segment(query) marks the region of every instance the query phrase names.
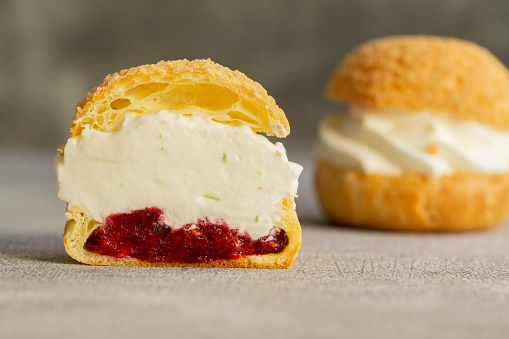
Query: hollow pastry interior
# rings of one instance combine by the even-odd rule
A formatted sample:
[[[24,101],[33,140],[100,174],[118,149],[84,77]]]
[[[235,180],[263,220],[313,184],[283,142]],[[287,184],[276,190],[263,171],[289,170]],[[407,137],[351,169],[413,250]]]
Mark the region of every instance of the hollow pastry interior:
[[[83,129],[90,129],[111,132],[117,131],[127,113],[142,115],[149,114],[163,110],[170,110],[184,115],[197,115],[209,118],[213,121],[234,126],[249,126],[253,131],[283,137],[289,134],[290,126],[283,111],[277,106],[274,99],[268,95],[264,88],[238,71],[234,71],[208,60],[176,60],[131,68],[108,76],[101,86],[95,88],[79,103],[70,131],[70,137],[78,137]]]

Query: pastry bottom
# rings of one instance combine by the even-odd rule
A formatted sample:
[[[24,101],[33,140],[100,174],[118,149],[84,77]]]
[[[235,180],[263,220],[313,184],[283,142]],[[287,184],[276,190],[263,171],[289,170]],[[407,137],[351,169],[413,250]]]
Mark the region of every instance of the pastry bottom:
[[[505,219],[509,213],[509,174],[484,174],[462,173],[435,178],[408,172],[399,176],[371,174],[363,174],[357,171],[339,168],[319,158],[317,162],[316,177],[316,187],[324,211],[331,220],[341,224],[369,228],[404,231],[462,231],[491,228]]]
[[[282,220],[273,227],[278,227],[286,231],[289,241],[288,245],[281,253],[260,255],[252,255],[237,259],[218,260],[206,263],[153,262],[144,261],[126,257],[118,258],[105,255],[101,255],[91,251],[86,250],[84,246],[89,236],[100,224],[87,215],[87,211],[76,208],[68,208],[66,215],[69,220],[66,224],[63,237],[66,251],[72,257],[80,262],[92,265],[137,266],[163,266],[186,267],[228,267],[251,268],[289,268],[297,256],[301,242],[301,230],[297,215],[290,200],[285,198],[282,205],[285,213]]]

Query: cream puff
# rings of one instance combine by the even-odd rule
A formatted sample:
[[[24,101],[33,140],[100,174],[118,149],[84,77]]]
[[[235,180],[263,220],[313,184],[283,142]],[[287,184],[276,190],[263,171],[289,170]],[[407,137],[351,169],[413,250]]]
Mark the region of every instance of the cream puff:
[[[321,121],[316,149],[316,187],[323,209],[329,218],[341,224],[380,229],[415,231],[457,231],[490,228],[504,220],[509,215],[509,73],[506,67],[487,50],[473,43],[451,38],[420,36],[401,36],[383,38],[367,42],[349,53],[339,64],[330,79],[326,89],[327,97],[334,101],[348,103],[347,112],[328,116]]]
[[[67,204],[67,222],[63,236],[66,252],[80,262],[95,265],[235,267],[283,268],[290,266],[297,255],[301,239],[301,230],[295,210],[294,199],[297,194],[298,180],[302,167],[288,160],[282,143],[273,144],[263,134],[284,137],[291,131],[285,114],[261,86],[244,75],[208,60],[177,60],[131,68],[109,76],[79,103],[70,130],[70,139],[60,148],[54,164],[57,181],[57,196]]]

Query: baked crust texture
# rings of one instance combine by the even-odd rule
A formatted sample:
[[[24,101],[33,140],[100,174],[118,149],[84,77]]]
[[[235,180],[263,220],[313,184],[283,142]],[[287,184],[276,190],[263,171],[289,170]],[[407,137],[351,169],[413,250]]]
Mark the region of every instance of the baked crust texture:
[[[156,64],[134,67],[108,76],[101,85],[89,92],[86,97],[79,102],[70,130],[70,137],[80,137],[83,129],[93,129],[105,132],[115,132],[122,122],[126,113],[143,114],[150,114],[164,109],[178,112],[184,115],[196,114],[209,117],[214,121],[234,126],[243,125],[250,126],[253,131],[283,137],[289,134],[290,127],[284,113],[260,84],[250,79],[242,73],[217,64],[209,60],[193,60],[161,61]],[[281,221],[273,226],[286,230],[289,240],[289,246],[281,253],[230,260],[220,260],[204,264],[180,263],[152,263],[130,258],[116,258],[97,254],[84,249],[84,244],[94,229],[100,226],[99,222],[93,219],[84,207],[67,205],[66,216],[68,220],[63,234],[65,249],[69,255],[80,262],[95,265],[138,266],[179,266],[281,268],[290,267],[297,255],[301,244],[301,228],[296,214],[292,196],[283,200],[281,205],[284,215]],[[60,156],[65,156],[65,144],[59,148]]]
[[[373,174],[364,174],[354,170],[340,168],[322,159],[317,159],[316,185],[323,209],[330,219],[341,224],[370,228],[404,231],[463,231],[493,227],[509,216],[509,174],[485,174],[459,173],[436,178],[412,173],[406,173],[400,176],[393,176]]]
[[[326,96],[332,100],[349,103],[367,110],[402,109],[412,111],[426,110],[435,113],[443,112],[452,114],[461,120],[474,120],[484,124],[503,129],[509,129],[509,73],[506,67],[486,49],[474,43],[457,39],[426,36],[396,36],[372,40],[356,48],[341,61],[333,73],[326,87]]]
[[[125,113],[148,114],[164,109],[177,111],[183,114],[198,110],[203,114],[212,114],[213,120],[229,124],[246,124],[252,127],[254,131],[285,138],[290,132],[290,126],[283,111],[279,108],[274,100],[259,83],[255,82],[239,71],[235,71],[208,60],[186,60],[166,61],[130,68],[108,76],[101,85],[89,92],[86,97],[79,102],[70,130],[70,137],[78,137],[84,128],[105,131],[114,131],[122,121]]]

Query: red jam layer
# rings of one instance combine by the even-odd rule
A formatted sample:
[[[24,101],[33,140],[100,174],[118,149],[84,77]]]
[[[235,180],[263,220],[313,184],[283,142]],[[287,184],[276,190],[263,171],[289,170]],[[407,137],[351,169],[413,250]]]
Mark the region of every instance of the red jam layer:
[[[236,259],[251,255],[260,255],[282,252],[288,244],[288,236],[284,230],[277,228],[272,229],[269,235],[253,240],[247,232],[239,233],[239,231],[231,228],[222,220],[212,223],[208,219],[200,220],[195,223],[185,225],[177,229],[172,229],[166,224],[164,215],[162,210],[156,207],[152,207],[127,213],[112,214],[106,218],[104,224],[93,231],[85,245],[86,249],[100,254],[119,258],[124,256],[150,262],[165,262],[204,263],[222,259]]]

